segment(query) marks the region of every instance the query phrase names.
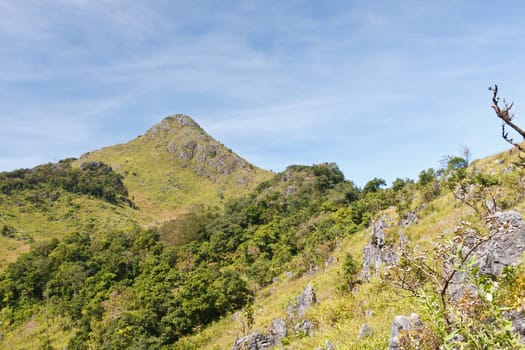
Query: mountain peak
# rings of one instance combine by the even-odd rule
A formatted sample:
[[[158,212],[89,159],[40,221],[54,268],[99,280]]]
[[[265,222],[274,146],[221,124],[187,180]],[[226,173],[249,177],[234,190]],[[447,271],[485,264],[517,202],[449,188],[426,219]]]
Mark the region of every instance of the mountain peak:
[[[271,174],[254,166],[214,139],[190,117],[184,114],[177,114],[166,117],[151,127],[145,134],[127,143],[108,147],[83,155],[77,163],[81,164],[86,162],[99,161],[104,162],[121,175],[131,197],[137,206],[154,217],[171,217],[173,212],[192,208],[193,205],[220,205],[224,200],[238,195],[254,187],[262,180],[268,178]]]
[[[187,115],[183,114],[176,114],[167,117],[157,124],[156,124],[147,131],[147,134],[156,134],[162,131],[166,132],[173,131],[177,131],[183,128],[187,128],[199,130],[201,132],[205,132],[192,118]]]

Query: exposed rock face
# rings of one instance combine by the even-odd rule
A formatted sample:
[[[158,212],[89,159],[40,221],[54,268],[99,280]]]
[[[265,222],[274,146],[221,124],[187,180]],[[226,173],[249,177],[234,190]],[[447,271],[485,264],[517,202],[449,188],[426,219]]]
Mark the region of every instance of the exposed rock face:
[[[235,340],[233,345],[232,350],[263,350],[279,344],[282,338],[288,335],[288,329],[286,320],[282,318],[272,320],[269,334],[255,333]],[[308,284],[303,291],[297,298],[296,302],[287,306],[287,315],[289,324],[296,324],[293,328],[293,332],[307,336],[311,336],[314,332],[315,326],[312,322],[304,318],[307,309],[317,301],[312,285]]]
[[[294,333],[309,336],[313,335],[314,329],[314,325],[311,321],[307,320],[302,320],[294,326]]]
[[[287,329],[285,320],[281,318],[272,321],[271,326],[270,332],[268,334],[254,333],[244,337],[236,339],[232,347],[232,350],[263,350],[279,344],[281,339],[287,335]]]
[[[146,135],[150,138],[158,142],[157,147],[165,147],[166,151],[182,161],[190,162],[186,165],[193,168],[199,176],[203,176],[214,177],[218,175],[229,175],[240,169],[246,169],[249,165],[246,161],[227,149],[207,134],[202,129],[199,125],[188,116],[180,114],[166,118],[149,130]]]
[[[364,248],[363,257],[363,277],[366,281],[375,274],[377,273],[380,266],[396,264],[400,258],[396,255],[392,246],[386,242],[385,235],[385,231],[390,225],[390,218],[385,215],[373,224],[371,231],[371,239]]]
[[[402,348],[400,345],[400,336],[403,332],[412,331],[416,331],[424,326],[422,322],[417,314],[413,313],[410,317],[404,316],[395,316],[391,329],[389,344],[387,350],[401,350]]]
[[[508,311],[505,315],[507,319],[512,321],[512,331],[519,335],[521,339],[522,342],[525,343],[525,315],[523,312],[519,312],[514,310]]]
[[[232,350],[260,350],[269,349],[272,345],[268,337],[262,334],[258,333],[254,333],[252,334],[235,340],[233,345]]]
[[[288,319],[293,322],[300,319],[304,318],[307,309],[311,306],[317,302],[315,293],[311,284],[308,284],[303,291],[297,298],[296,302],[287,306],[287,313]]]
[[[480,266],[480,273],[486,275],[499,276],[505,267],[517,264],[525,251],[525,222],[522,218],[521,214],[515,211],[508,211],[504,212],[498,212],[493,215],[494,219],[490,226],[491,230],[491,238],[486,244],[482,244],[474,253],[481,257]]]
[[[418,223],[417,210],[415,210],[408,212],[408,213],[404,219],[400,221],[402,222],[399,224],[403,227],[407,227],[412,224],[416,224]]]
[[[279,343],[281,338],[287,336],[287,330],[286,321],[282,318],[277,318],[279,319],[272,320],[270,333],[272,340],[270,341],[274,344],[278,344]]]
[[[519,263],[525,251],[525,222],[522,218],[521,214],[515,211],[507,211],[505,212],[497,212],[492,216],[489,224],[490,232],[490,238],[474,249],[473,255],[478,261],[479,273],[483,275],[498,277],[506,266],[513,266]],[[467,284],[465,274],[461,272],[456,272],[448,291],[454,301],[461,298],[465,289],[473,290],[473,287]],[[473,247],[479,240],[475,231],[466,234],[466,249]]]

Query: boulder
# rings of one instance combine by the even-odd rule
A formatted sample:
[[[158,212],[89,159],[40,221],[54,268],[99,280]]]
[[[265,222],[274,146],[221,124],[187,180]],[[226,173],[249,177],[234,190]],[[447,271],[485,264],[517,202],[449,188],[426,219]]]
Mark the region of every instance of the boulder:
[[[288,305],[287,310],[287,315],[289,320],[294,322],[305,317],[307,309],[317,302],[317,298],[316,297],[315,292],[311,284],[308,284],[304,289],[302,293],[298,296],[295,303]]]
[[[372,328],[367,324],[362,324],[359,331],[358,336],[360,338],[371,336],[373,332]]]
[[[302,320],[294,326],[294,331],[296,334],[300,334],[305,336],[309,336],[313,335],[314,329],[314,325],[311,321],[307,320]]]
[[[271,324],[271,328],[269,336],[271,338],[270,342],[274,345],[278,344],[282,338],[287,336],[287,329],[286,322],[283,318],[280,318],[272,320]]]
[[[233,345],[232,350],[260,350],[269,349],[272,345],[268,337],[262,334],[258,333],[253,333],[253,334],[240,338],[236,339]]]
[[[417,314],[413,313],[410,317],[404,316],[395,316],[391,329],[388,350],[401,350],[402,348],[400,343],[401,339],[400,335],[408,331],[416,331],[424,326],[422,322]]]

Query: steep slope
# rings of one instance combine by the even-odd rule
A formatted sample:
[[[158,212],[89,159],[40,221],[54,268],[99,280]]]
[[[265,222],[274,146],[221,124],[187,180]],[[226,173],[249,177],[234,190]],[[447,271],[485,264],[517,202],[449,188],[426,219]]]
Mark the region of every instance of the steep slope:
[[[174,218],[179,214],[198,209],[222,206],[225,200],[246,193],[261,181],[270,177],[270,173],[252,165],[212,138],[194,121],[186,115],[179,114],[166,118],[151,128],[144,134],[125,144],[108,147],[82,155],[78,162],[79,165],[88,162],[101,161],[111,166],[115,171],[123,176],[123,181],[129,191],[130,197],[140,210],[160,223],[165,220]]]
[[[0,271],[7,263],[15,261],[18,255],[29,250],[29,245],[34,242],[62,237],[70,232],[81,231],[96,234],[117,229],[128,229],[148,220],[141,212],[137,210],[129,199],[126,189],[121,181],[121,177],[104,164],[99,163],[79,168],[72,167],[73,159],[67,159],[58,163],[41,165],[31,169],[20,169],[15,171],[0,173]]]
[[[391,188],[378,191],[367,200],[361,193],[361,199],[327,214],[334,228],[352,226],[350,218],[363,203],[387,199],[388,207],[371,215],[373,225],[339,236],[333,241],[335,249],[309,273],[298,273],[292,269],[275,276],[271,284],[258,291],[252,304],[193,335],[180,339],[175,345],[175,349],[231,349],[236,339],[237,349],[267,348],[316,349],[399,349],[399,347],[388,348],[392,322],[396,316],[417,313],[423,322],[421,333],[413,332],[408,329],[402,331],[404,349],[475,348],[472,344],[493,344],[482,348],[523,349],[525,345],[511,342],[519,340],[519,336],[507,331],[512,325],[503,314],[519,319],[513,329],[523,334],[522,322],[524,313],[525,268],[523,259],[513,262],[514,267],[508,266],[502,276],[480,276],[474,278],[481,291],[478,297],[472,289],[460,299],[444,306],[439,302],[443,262],[463,257],[458,249],[473,239],[471,234],[481,234],[481,241],[490,240],[496,229],[504,238],[507,231],[514,232],[513,224],[508,222],[494,226],[494,217],[505,210],[516,210],[523,215],[525,211],[524,171],[513,164],[517,155],[505,152],[489,158],[476,161],[466,167],[457,168],[452,166],[459,157],[452,157],[448,167],[437,174],[432,170],[423,170],[417,182],[408,180],[396,181]],[[313,286],[317,301],[307,309],[302,324],[290,318],[290,307],[309,286]],[[458,332],[457,345],[443,344],[452,338],[449,332]],[[462,273],[477,273],[477,268],[460,267]],[[518,244],[509,244],[516,246],[513,254],[518,256],[523,247]],[[453,324],[447,324],[445,319],[451,315],[455,317]],[[501,265],[507,258],[503,260],[484,258]],[[461,188],[468,188],[468,197],[462,196]],[[437,266],[435,274],[425,266]],[[521,215],[511,211],[512,217]],[[275,342],[279,346],[267,347]]]
[[[146,134],[124,144],[109,147],[83,155],[79,160],[67,159],[57,163],[38,166],[33,169],[21,169],[10,172],[0,173],[0,270],[15,260],[20,253],[27,252],[32,242],[55,238],[60,239],[69,233],[77,231],[99,233],[115,230],[124,230],[137,226],[153,226],[186,213],[198,213],[205,209],[220,209],[226,200],[246,193],[261,181],[270,177],[271,173],[257,168],[227,149],[207,134],[189,116],[177,115],[165,119],[148,130]]]

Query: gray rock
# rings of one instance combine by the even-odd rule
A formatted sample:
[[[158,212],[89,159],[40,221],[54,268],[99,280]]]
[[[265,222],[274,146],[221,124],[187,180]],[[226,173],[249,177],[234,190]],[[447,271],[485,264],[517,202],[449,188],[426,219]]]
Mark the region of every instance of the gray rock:
[[[371,231],[372,240],[371,238],[372,244],[373,244],[379,247],[382,247],[385,243],[385,229],[389,227],[389,225],[387,222],[388,217],[384,216],[375,222],[372,227],[372,233]]]
[[[399,336],[402,331],[405,332],[419,329],[423,327],[423,323],[422,322],[417,314],[413,313],[410,317],[404,316],[395,316],[391,329],[389,343],[387,350],[401,350]]]
[[[326,346],[326,350],[336,350],[335,344],[334,346],[329,340],[326,340],[325,344]]]
[[[294,327],[294,333],[299,334],[307,336],[312,336],[314,331],[314,325],[311,321],[307,320],[302,320],[301,322],[297,323]]]
[[[372,225],[370,242],[365,245],[363,252],[363,268],[362,273],[363,279],[367,280],[378,272],[381,266],[387,266],[396,264],[399,260],[398,256],[394,251],[393,247],[386,242],[385,237],[385,231],[389,226],[390,217],[384,216]]]
[[[326,269],[327,268],[331,265],[333,265],[336,261],[334,257],[333,256],[329,256],[325,262],[324,264]]]
[[[519,261],[525,251],[525,222],[522,218],[521,214],[515,211],[508,211],[504,212],[496,212],[493,217],[494,219],[490,226],[491,230],[491,239],[485,244],[483,244],[474,252],[483,259],[480,262],[480,272],[485,275],[499,276],[505,267],[516,265]]]
[[[365,317],[367,318],[371,318],[373,315],[373,311],[371,310],[367,310],[369,309],[365,310]]]
[[[512,331],[519,335],[521,339],[522,342],[525,342],[525,314],[522,312],[520,312],[513,310],[506,312],[505,316],[507,319],[512,321]]]
[[[408,212],[406,216],[402,221],[401,219],[401,225],[402,227],[406,227],[412,224],[417,224],[418,222],[417,211],[415,210]]]
[[[271,326],[270,332],[267,334],[258,333],[254,333],[244,337],[236,339],[233,345],[232,350],[260,350],[267,349],[273,346],[280,344],[281,339],[287,335],[287,329],[285,320],[281,318],[272,321]]]
[[[362,324],[359,331],[358,336],[360,338],[371,336],[373,332],[372,328],[368,325],[366,324]]]
[[[287,336],[287,328],[285,320],[282,318],[277,318],[279,319],[272,320],[270,334],[271,341],[270,342],[274,345],[278,344],[282,338]]]
[[[481,275],[497,277],[502,273],[505,267],[517,265],[525,252],[525,223],[520,213],[512,211],[497,212],[491,217],[489,223],[490,235],[488,240],[476,246],[479,242],[479,238],[475,230],[467,232],[465,240],[465,250],[469,250],[475,247],[471,256],[477,260],[477,266]],[[469,285],[466,281],[466,276],[464,272],[457,271],[454,276],[449,287],[448,292],[452,300],[458,300],[463,296],[465,290],[475,291],[473,286]],[[445,270],[450,272],[450,267],[445,266]]]
[[[297,298],[295,303],[288,305],[287,310],[287,315],[289,320],[293,322],[300,319],[304,318],[307,309],[317,302],[316,296],[313,288],[311,284],[308,284],[303,291]]]
[[[236,339],[232,347],[232,350],[260,350],[269,349],[272,345],[268,337],[262,334],[258,333],[253,333],[253,334],[240,338]]]

